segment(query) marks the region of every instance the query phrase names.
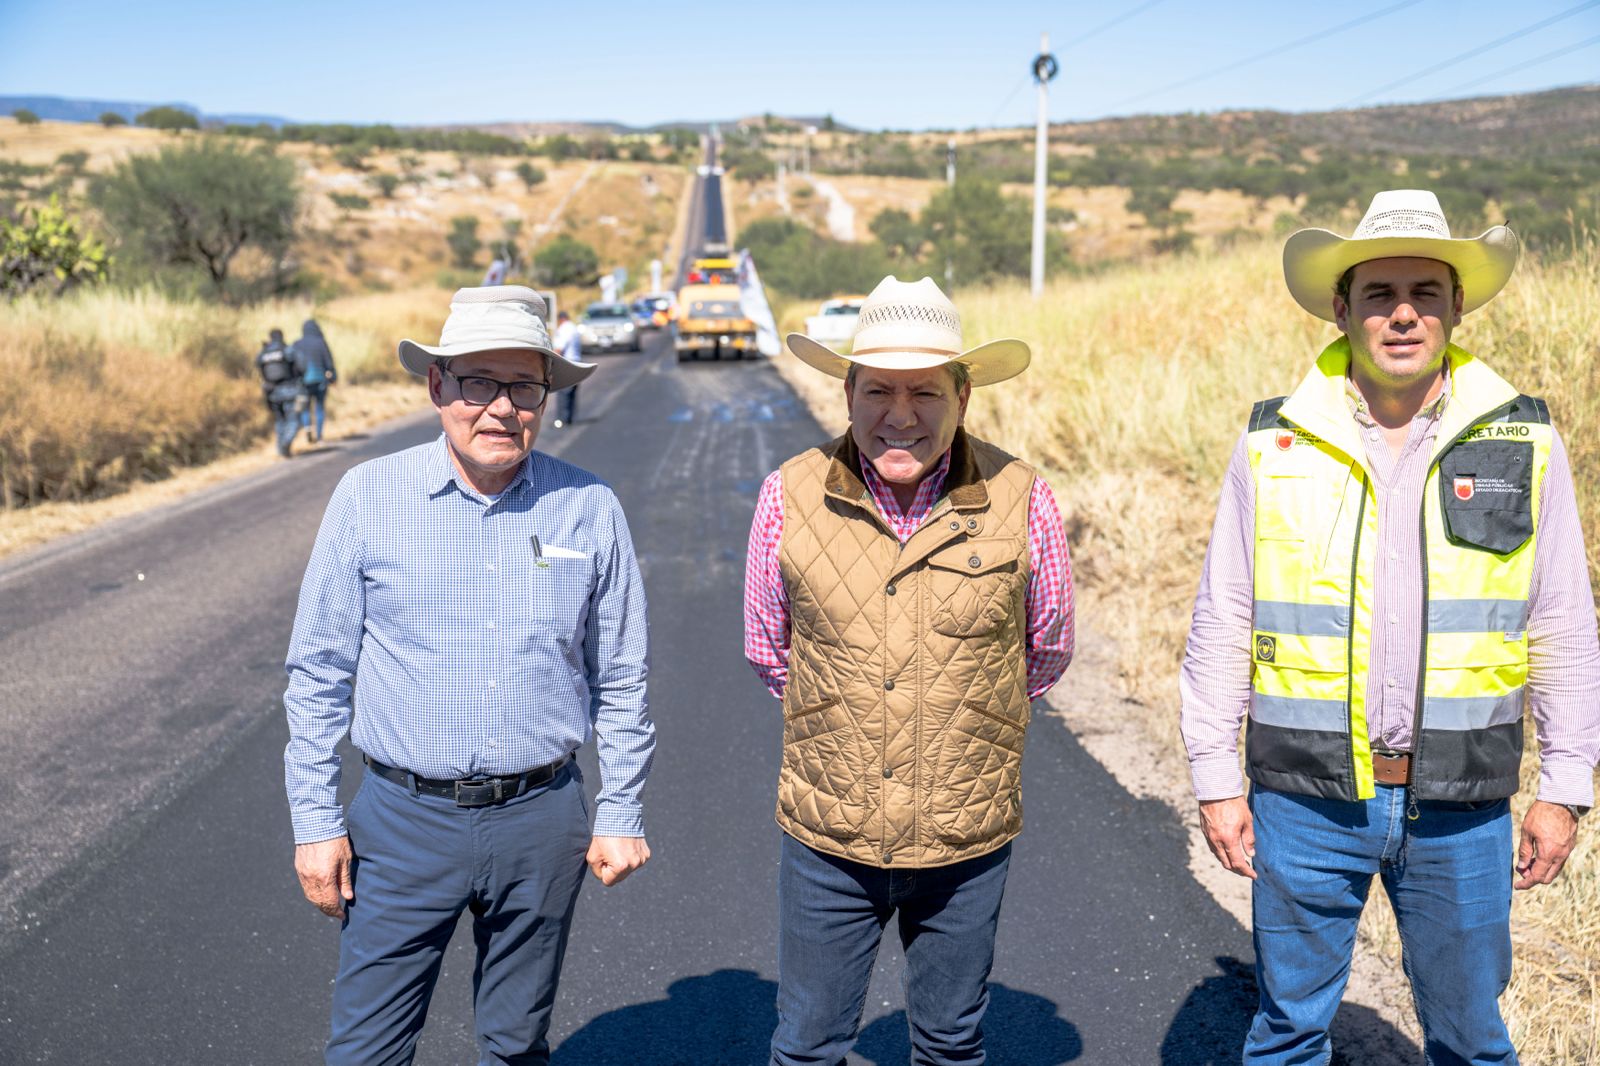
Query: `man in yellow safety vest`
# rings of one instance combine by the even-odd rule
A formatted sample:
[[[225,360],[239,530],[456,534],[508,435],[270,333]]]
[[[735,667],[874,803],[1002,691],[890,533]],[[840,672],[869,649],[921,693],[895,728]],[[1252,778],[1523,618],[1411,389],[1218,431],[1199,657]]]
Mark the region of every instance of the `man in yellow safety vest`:
[[[1347,980],[1357,923],[1374,875],[1380,876],[1394,909],[1430,1063],[1512,1063],[1516,1056],[1497,1006],[1512,967],[1509,919],[1514,864],[1517,890],[1554,881],[1573,845],[1579,818],[1593,802],[1593,769],[1600,750],[1600,646],[1569,462],[1543,401],[1521,393],[1449,338],[1463,316],[1491,300],[1512,276],[1519,244],[1507,226],[1495,226],[1475,239],[1453,239],[1434,193],[1399,189],[1377,194],[1352,239],[1314,228],[1291,235],[1284,250],[1285,278],[1297,303],[1342,330],[1291,396],[1256,403],[1227,473],[1195,610],[1181,679],[1182,728],[1207,843],[1224,868],[1251,879],[1259,1006],[1244,1046],[1245,1063],[1326,1062],[1329,1027]],[[1542,757],[1538,798],[1527,811],[1514,861],[1509,797],[1518,791],[1525,697],[1537,725]],[[1239,771],[1236,735],[1246,716],[1247,799]]]

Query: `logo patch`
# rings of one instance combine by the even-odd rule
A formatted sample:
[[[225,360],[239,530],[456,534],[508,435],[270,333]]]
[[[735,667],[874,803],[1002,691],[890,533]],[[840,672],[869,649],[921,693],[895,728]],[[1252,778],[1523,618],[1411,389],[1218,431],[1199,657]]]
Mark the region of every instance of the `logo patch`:
[[[1295,432],[1288,430],[1279,430],[1276,435],[1275,439],[1276,447],[1281,450],[1287,451],[1294,445],[1296,438]]]
[[[1462,501],[1467,501],[1473,498],[1475,491],[1475,479],[1471,477],[1455,477],[1453,484],[1455,496]]]
[[[1275,638],[1267,635],[1259,635],[1256,639],[1255,647],[1257,660],[1269,663],[1275,661],[1276,643]]]

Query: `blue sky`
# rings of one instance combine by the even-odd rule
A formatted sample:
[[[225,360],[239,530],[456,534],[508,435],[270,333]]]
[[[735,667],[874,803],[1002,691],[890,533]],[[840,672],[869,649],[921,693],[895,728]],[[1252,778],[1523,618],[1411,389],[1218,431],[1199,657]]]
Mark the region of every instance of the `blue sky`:
[[[305,120],[413,123],[497,120],[609,119],[636,124],[757,114],[833,114],[841,121],[871,128],[938,128],[1031,124],[1036,94],[1024,79],[1043,30],[1063,65],[1049,99],[1052,120],[1249,106],[1296,110],[1532,90],[1600,80],[1600,0],[1539,30],[1390,89],[1389,85],[1582,4],[1580,0],[1344,0],[1338,3],[1192,0],[1131,0],[1125,3],[811,3],[533,3],[295,0],[242,4],[190,0],[0,0],[0,93],[193,103],[208,112],[258,112]]]

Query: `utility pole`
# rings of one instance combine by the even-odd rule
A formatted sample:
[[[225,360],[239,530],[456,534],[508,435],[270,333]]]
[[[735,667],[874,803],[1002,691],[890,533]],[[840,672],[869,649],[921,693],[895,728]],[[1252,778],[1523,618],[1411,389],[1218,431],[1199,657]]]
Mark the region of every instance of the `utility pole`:
[[[804,173],[808,179],[812,176],[811,161],[811,145],[812,137],[818,132],[818,128],[813,125],[808,125],[805,129],[804,154]]]
[[[1044,280],[1047,158],[1048,150],[1048,82],[1057,75],[1059,68],[1056,58],[1049,53],[1048,33],[1041,33],[1041,51],[1035,58],[1032,65],[1033,75],[1038,87],[1038,108],[1036,132],[1035,187],[1032,236],[1031,293],[1036,300],[1041,295]]]
[[[955,208],[954,189],[956,177],[956,143],[953,136],[947,140],[947,165],[946,169],[947,185],[951,190],[952,212]],[[953,289],[953,259],[947,255],[944,274],[945,290],[948,294]]]

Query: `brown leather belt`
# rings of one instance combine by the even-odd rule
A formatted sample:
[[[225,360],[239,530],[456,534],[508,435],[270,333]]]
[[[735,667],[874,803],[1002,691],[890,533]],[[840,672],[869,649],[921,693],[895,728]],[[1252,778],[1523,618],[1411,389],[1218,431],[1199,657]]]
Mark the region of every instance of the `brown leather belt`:
[[[1405,786],[1411,783],[1411,757],[1409,753],[1399,753],[1374,750],[1372,754],[1372,761],[1375,783],[1393,786]]]

